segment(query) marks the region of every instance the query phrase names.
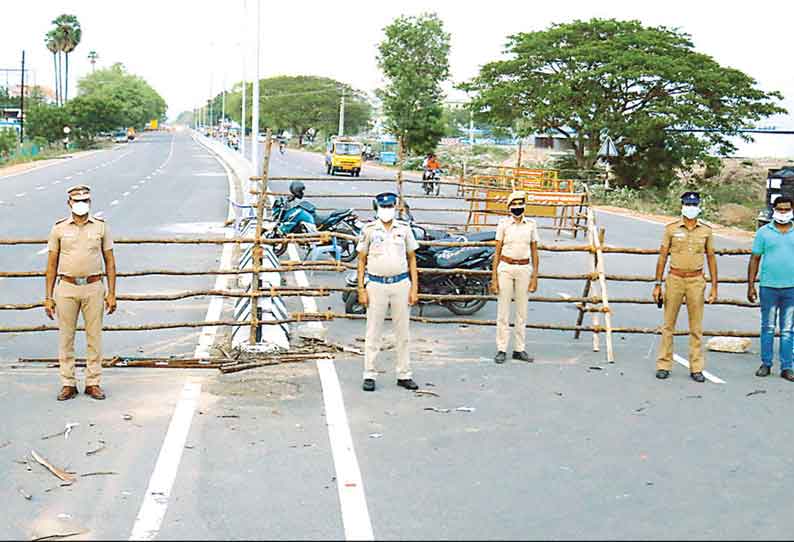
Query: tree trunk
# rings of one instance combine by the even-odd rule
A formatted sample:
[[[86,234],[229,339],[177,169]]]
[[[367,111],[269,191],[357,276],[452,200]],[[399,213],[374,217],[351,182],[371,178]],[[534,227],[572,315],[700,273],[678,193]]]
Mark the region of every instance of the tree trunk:
[[[58,72],[57,59],[57,55],[54,51],[53,54],[54,78],[54,89],[56,105],[60,105],[58,85]]]
[[[64,97],[64,104],[68,99],[68,88],[69,66],[69,53],[65,53],[65,74]]]

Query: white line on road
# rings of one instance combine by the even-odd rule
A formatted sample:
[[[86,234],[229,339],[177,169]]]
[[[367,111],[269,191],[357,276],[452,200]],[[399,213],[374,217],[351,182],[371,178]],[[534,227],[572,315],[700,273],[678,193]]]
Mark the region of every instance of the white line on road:
[[[119,204],[119,200],[114,200],[109,204],[112,206],[118,205]]]
[[[64,180],[69,180],[73,179],[73,176],[68,176],[64,178],[66,179]]]
[[[129,540],[153,540],[158,534],[167,510],[172,489],[177,473],[201,390],[201,383],[188,382],[184,385],[181,396],[177,404],[141,507],[132,530]]]
[[[103,218],[104,214],[104,211],[100,211],[95,213],[94,212],[94,216],[98,218]]]
[[[131,185],[131,190],[136,190],[140,187],[137,185],[133,185],[132,187]]]
[[[16,194],[16,197],[24,197],[26,194],[26,192],[24,192]]]
[[[333,359],[317,359],[317,366],[322,388],[326,420],[335,468],[345,536],[346,540],[375,540],[367,505],[363,483],[349,427],[340,386]]]
[[[122,195],[122,197],[126,197],[131,194],[130,193],[130,192],[124,192]]]
[[[56,180],[51,184],[55,185],[60,184],[61,181],[60,180]]]
[[[704,370],[703,375],[706,379],[714,383],[719,384],[725,384],[726,382],[720,378],[714,375],[709,372]],[[673,359],[678,363],[689,369],[690,365],[688,360],[674,353]]]
[[[49,249],[46,246],[45,248],[40,250],[37,253],[36,251],[36,255],[43,255],[47,253]]]
[[[37,186],[36,189],[37,191],[44,190],[47,188],[44,186]]]

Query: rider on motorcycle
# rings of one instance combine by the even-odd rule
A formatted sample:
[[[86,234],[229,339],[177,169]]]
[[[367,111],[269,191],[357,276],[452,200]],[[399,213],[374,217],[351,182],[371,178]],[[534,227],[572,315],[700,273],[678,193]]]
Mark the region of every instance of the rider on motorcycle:
[[[436,171],[441,169],[441,166],[435,154],[433,153],[429,153],[423,162],[423,181],[433,177],[433,175]]]

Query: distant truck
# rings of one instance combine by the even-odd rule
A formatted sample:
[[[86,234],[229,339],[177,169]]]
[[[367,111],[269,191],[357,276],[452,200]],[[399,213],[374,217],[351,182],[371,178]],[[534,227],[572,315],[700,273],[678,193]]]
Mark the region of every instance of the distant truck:
[[[159,129],[159,124],[158,119],[151,119],[149,123],[148,122],[144,128],[144,131],[155,131]]]
[[[758,228],[762,227],[767,224],[772,220],[772,207],[775,201],[778,197],[785,196],[794,199],[794,167],[785,167],[776,169],[769,169],[766,189],[765,206],[759,213],[757,220],[757,224]]]
[[[329,140],[325,157],[326,173],[333,176],[336,172],[347,172],[356,177],[360,176],[363,160],[362,155],[363,145],[360,143],[348,138],[337,138]]]

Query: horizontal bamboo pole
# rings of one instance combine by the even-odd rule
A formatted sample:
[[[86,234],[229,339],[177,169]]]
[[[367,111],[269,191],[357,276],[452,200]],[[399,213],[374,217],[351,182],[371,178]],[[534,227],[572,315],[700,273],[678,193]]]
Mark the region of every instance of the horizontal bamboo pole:
[[[158,368],[181,369],[218,369],[224,364],[233,364],[237,360],[224,358],[168,358],[146,357],[132,357],[119,356],[110,358],[103,358],[102,367],[133,368]],[[18,358],[18,363],[37,364],[59,364],[58,358]],[[79,358],[75,360],[76,367],[86,367],[86,358]]]
[[[122,238],[114,240],[114,244],[177,244],[188,245],[205,244],[214,245],[237,244],[254,244],[254,238],[199,238]],[[330,242],[330,238],[335,237],[339,239],[357,240],[357,237],[337,232],[324,232],[309,234],[292,234],[274,239],[262,239],[259,243],[270,245],[280,244],[286,241],[314,242]],[[7,245],[36,245],[47,244],[47,239],[0,239],[0,246]]]
[[[469,202],[481,202],[506,203],[507,194],[501,198],[472,197],[468,196],[435,195],[409,194],[403,199],[453,200],[457,200]],[[339,199],[373,199],[379,194],[356,194],[344,193],[340,194],[330,193],[322,193],[316,194],[314,193],[309,196],[309,199],[324,199],[328,198]],[[527,205],[533,205],[551,207],[588,207],[587,203],[560,204],[554,203],[538,203],[528,202]],[[291,196],[291,192],[270,192],[269,190],[268,195],[273,196]],[[251,190],[251,195],[259,195],[260,191]]]

